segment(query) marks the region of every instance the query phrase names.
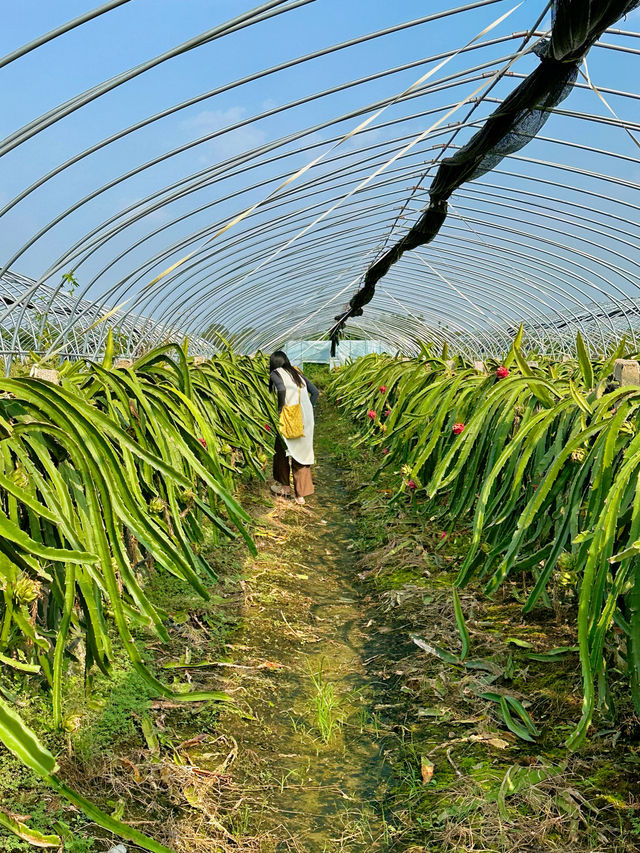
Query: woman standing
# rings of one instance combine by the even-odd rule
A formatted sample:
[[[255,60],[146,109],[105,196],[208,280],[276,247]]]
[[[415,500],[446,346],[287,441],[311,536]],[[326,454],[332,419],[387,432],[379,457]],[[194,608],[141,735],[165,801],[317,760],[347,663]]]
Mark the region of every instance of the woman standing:
[[[313,441],[314,427],[314,408],[319,396],[319,391],[306,377],[291,364],[286,354],[282,351],[275,351],[270,358],[270,390],[276,390],[278,397],[278,412],[282,410],[283,406],[300,404],[302,409],[304,435],[298,438],[290,439],[277,437],[273,462],[273,475],[276,482],[271,488],[272,493],[283,496],[291,495],[290,480],[292,476],[296,503],[305,505],[305,498],[314,492],[310,468],[314,461]]]

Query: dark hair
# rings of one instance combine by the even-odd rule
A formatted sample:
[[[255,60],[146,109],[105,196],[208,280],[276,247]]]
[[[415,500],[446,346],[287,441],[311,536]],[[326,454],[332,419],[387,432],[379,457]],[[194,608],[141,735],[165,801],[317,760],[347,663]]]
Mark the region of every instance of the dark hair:
[[[294,381],[298,386],[302,386],[303,382],[302,374],[292,365],[288,357],[284,351],[279,350],[270,355],[270,373],[280,368],[285,369],[290,375]]]

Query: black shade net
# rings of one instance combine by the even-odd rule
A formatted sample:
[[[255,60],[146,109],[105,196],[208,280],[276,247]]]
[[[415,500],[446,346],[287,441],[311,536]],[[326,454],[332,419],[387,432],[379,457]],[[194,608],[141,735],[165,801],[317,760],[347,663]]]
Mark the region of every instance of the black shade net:
[[[361,286],[351,299],[346,310],[335,318],[336,322],[330,332],[333,356],[344,326],[349,318],[362,315],[364,306],[372,300],[377,283],[406,252],[431,242],[438,234],[447,216],[449,197],[464,183],[475,179],[495,168],[503,158],[520,150],[541,130],[552,110],[569,95],[577,78],[579,66],[588,51],[608,27],[640,5],[640,0],[555,0],[552,6],[552,36],[537,43],[533,48],[541,63],[505,100],[488,118],[482,128],[452,156],[442,161],[429,189],[430,204],[418,221],[401,240],[394,245],[367,270]]]

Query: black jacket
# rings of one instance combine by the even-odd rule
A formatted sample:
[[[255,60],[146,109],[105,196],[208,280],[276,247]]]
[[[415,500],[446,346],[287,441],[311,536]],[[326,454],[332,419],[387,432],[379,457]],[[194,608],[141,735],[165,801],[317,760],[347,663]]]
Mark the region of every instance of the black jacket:
[[[284,383],[280,375],[277,371],[272,371],[270,375],[270,381],[269,386],[271,390],[276,390],[278,395],[278,411],[280,411],[284,405],[286,396],[286,391]],[[306,385],[312,406],[316,405],[319,395],[319,389],[302,374],[300,374]]]

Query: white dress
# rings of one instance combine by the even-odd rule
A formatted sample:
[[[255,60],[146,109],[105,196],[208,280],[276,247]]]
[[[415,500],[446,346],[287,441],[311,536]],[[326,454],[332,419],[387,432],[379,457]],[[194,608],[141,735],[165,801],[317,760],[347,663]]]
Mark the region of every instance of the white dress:
[[[286,448],[286,455],[296,460],[299,464],[306,465],[314,464],[313,438],[314,434],[314,414],[306,385],[303,380],[302,386],[298,387],[286,369],[278,368],[277,372],[284,383],[286,395],[285,400],[285,405],[294,405],[298,403],[298,394],[300,390],[300,402],[302,409],[304,436],[293,439],[283,438]]]

